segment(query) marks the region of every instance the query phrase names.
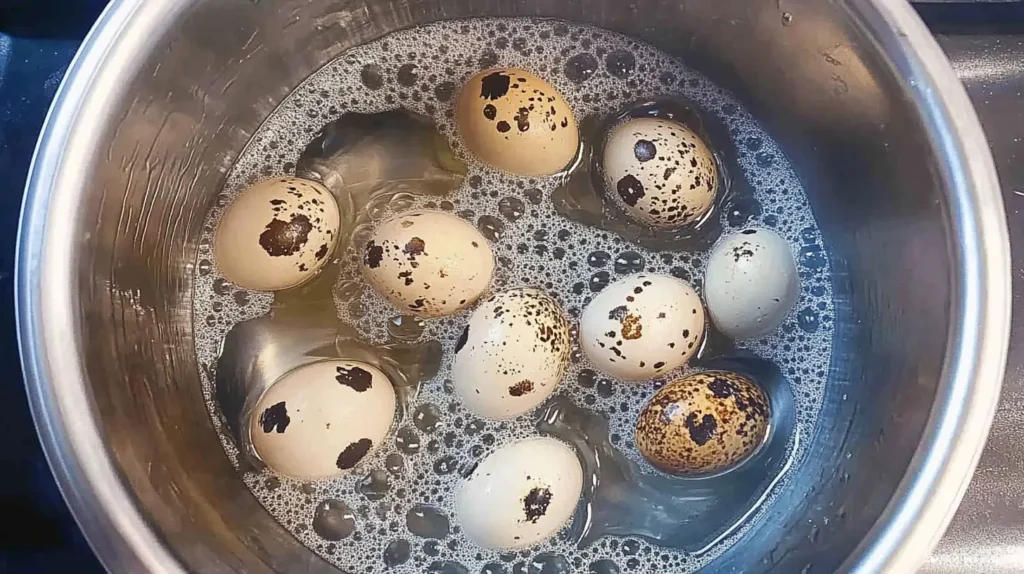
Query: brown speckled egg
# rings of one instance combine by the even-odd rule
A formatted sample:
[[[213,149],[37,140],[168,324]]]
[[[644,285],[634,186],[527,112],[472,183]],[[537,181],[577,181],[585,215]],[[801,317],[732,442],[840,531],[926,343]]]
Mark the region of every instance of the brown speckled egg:
[[[269,291],[294,287],[312,278],[329,261],[337,240],[340,221],[339,209],[333,195],[319,183],[299,178],[276,178],[260,182],[243,191],[230,205],[219,222],[215,238],[214,251],[218,269],[225,278],[246,289]]]
[[[571,163],[579,149],[579,132],[572,111],[563,97],[555,88],[539,77],[519,69],[503,68],[483,71],[470,79],[462,90],[457,106],[457,123],[467,148],[482,161],[498,169],[515,174],[529,176],[549,175],[561,171]]]
[[[362,270],[365,277],[375,290],[401,310],[420,317],[431,318],[454,314],[470,306],[481,297],[488,287],[494,270],[494,259],[489,243],[476,228],[456,216],[441,211],[417,210],[404,213],[382,224],[363,248]]]
[[[580,322],[580,347],[598,370],[608,375],[622,380],[639,381],[665,374],[685,364],[697,351],[705,330],[705,312],[700,298],[689,284],[671,276],[656,274],[641,274],[624,278],[606,287],[586,307]]]
[[[726,371],[711,371],[691,374],[667,385],[657,392],[640,414],[636,430],[636,443],[644,457],[660,470],[677,475],[698,475],[722,471],[745,459],[765,441],[770,419],[769,400],[759,386],[746,376]]]
[[[570,355],[570,325],[558,303],[542,291],[530,287],[503,292],[488,299],[475,310],[456,346],[452,374],[456,391],[468,409],[479,416],[492,419],[507,419],[532,410],[549,397],[565,375]]]
[[[657,228],[678,228],[699,223],[712,208],[719,188],[717,167],[712,151],[700,136],[683,124],[656,118],[639,118],[623,123],[610,132],[603,155],[603,167],[610,196],[634,219]]]

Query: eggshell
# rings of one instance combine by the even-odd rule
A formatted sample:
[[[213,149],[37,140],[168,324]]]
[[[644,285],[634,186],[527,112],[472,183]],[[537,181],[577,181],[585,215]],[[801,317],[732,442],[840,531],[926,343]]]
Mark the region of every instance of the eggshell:
[[[724,238],[713,249],[709,257],[705,280],[705,286],[708,310],[713,322],[725,335],[738,340],[762,337],[780,326],[799,298],[800,288],[797,268],[789,243],[771,230],[760,228],[751,228]]]
[[[655,394],[639,415],[636,430],[636,444],[645,458],[663,471],[681,475],[705,474],[723,471],[745,459],[764,443],[770,422],[769,399],[751,379],[739,374],[722,371],[712,371],[692,374],[666,385]]]
[[[597,369],[610,376],[625,380],[643,380],[668,372],[685,364],[695,353],[704,333],[705,323],[704,309],[699,297],[689,284],[671,276],[642,274],[628,277],[608,286],[586,307],[581,322],[580,344],[587,356]]]
[[[250,420],[250,437],[257,455],[273,470],[284,475],[301,479],[317,479],[339,475],[351,469],[384,440],[393,423],[396,405],[395,391],[388,377],[375,367],[362,363],[340,360],[329,360],[306,365],[287,374],[267,389],[256,405]]]
[[[458,490],[456,503],[459,520],[465,534],[477,545],[492,549],[519,549],[545,541],[557,533],[571,518],[577,507],[583,484],[583,471],[575,452],[568,446],[553,438],[539,437],[520,441],[500,448],[483,460]]]
[[[634,219],[657,228],[680,228],[700,222],[713,207],[719,184],[719,175],[712,151],[699,135],[683,124],[667,120],[651,118],[640,118],[627,121],[613,129],[607,139],[603,157],[603,169],[610,196]]]
[[[276,178],[260,182],[242,192],[225,211],[218,225],[215,238],[214,253],[218,269],[225,278],[243,288],[263,291],[287,289],[298,285],[315,276],[330,259],[338,237],[340,217],[336,201],[331,193],[319,183],[297,178]]]
[[[489,284],[494,270],[494,258],[489,244],[476,228],[456,216],[441,211],[419,210],[405,213],[382,224],[364,247],[362,272],[375,290],[404,312],[426,318],[450,315],[470,306],[483,295]]]
[[[574,160],[579,148],[579,131],[572,112],[562,95],[552,86],[540,78],[523,70],[512,68],[498,68],[484,71],[472,77],[462,89],[457,106],[457,122],[466,147],[483,162],[503,171],[526,176],[550,175],[563,170]]]
[[[473,313],[457,345],[453,368],[455,388],[467,408],[479,416],[492,419],[506,419],[532,410],[550,396],[565,375],[570,351],[570,326],[557,301],[538,289],[526,288],[507,291],[492,297],[480,305]]]

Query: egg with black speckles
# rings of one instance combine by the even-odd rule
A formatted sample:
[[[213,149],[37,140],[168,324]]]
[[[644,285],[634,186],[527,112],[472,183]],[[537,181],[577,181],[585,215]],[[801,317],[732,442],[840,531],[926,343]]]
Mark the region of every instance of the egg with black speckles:
[[[637,445],[643,456],[654,466],[668,473],[678,475],[697,475],[721,472],[744,461],[766,441],[770,422],[770,405],[768,397],[752,379],[740,374],[724,371],[710,371],[691,374],[666,385],[655,394],[644,408],[638,418],[635,437]]]
[[[704,307],[698,295],[688,283],[670,276],[654,274],[640,274],[621,279],[602,290],[584,310],[580,328],[580,344],[586,355],[598,370],[615,378],[634,381],[643,380],[658,376],[684,365],[696,352],[704,334],[705,324]]]
[[[363,275],[375,290],[403,312],[425,318],[432,318],[454,314],[474,304],[487,290],[493,274],[495,263],[490,244],[476,228],[456,216],[441,211],[417,210],[404,213],[383,223],[363,247],[362,266]]]
[[[382,443],[392,427],[396,410],[396,395],[390,379],[376,367],[364,363],[342,360],[329,360],[302,366],[288,373],[269,387],[259,400],[250,417],[249,436],[257,456],[271,469],[283,475],[300,479],[322,479],[343,474],[355,467],[375,448]]]
[[[228,207],[219,221],[214,242],[214,255],[219,272],[231,282],[245,289],[271,291],[294,287],[314,277],[331,258],[339,233],[340,217],[336,200],[328,190],[317,182],[296,178],[275,178],[260,182],[244,190]]]
[[[712,210],[719,187],[719,174],[713,152],[699,135],[683,124],[668,120],[652,118],[637,118],[623,123],[613,129],[606,140],[602,166],[609,195],[632,218],[655,228],[676,229],[697,224]]]
[[[456,507],[460,525],[471,541],[485,548],[507,550],[529,547],[549,539],[560,531],[569,521],[575,512],[583,488],[583,470],[575,452],[567,445],[553,438],[537,437],[523,440],[501,447],[484,459],[459,488],[456,495]]]
[[[462,89],[457,106],[457,125],[468,150],[483,162],[498,169],[514,174],[528,176],[550,175],[564,170],[576,157],[580,142],[579,131],[572,111],[563,96],[546,81],[524,70],[512,68],[498,68],[483,71],[472,77]]]
[[[737,340],[751,339],[769,334],[781,325],[798,300],[800,292],[799,276],[793,252],[789,243],[775,232],[762,228],[750,228],[726,237],[719,241],[709,255],[705,281],[708,312],[715,325],[726,335]]]
[[[457,344],[452,373],[455,389],[468,409],[481,417],[500,420],[510,418],[532,410],[550,396],[565,375],[571,350],[570,325],[559,304],[542,290],[523,288],[504,292],[491,297],[474,310]]]

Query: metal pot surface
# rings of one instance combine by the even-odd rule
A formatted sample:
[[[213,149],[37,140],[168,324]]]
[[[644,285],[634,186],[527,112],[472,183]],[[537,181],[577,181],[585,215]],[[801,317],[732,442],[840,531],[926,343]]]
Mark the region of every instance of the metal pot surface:
[[[253,499],[223,453],[206,411],[193,350],[191,272],[204,214],[240,150],[270,112],[306,77],[346,49],[397,29],[442,19],[476,16],[546,16],[587,23],[635,36],[676,55],[734,93],[776,138],[801,175],[832,255],[837,314],[836,344],[822,419],[803,469],[786,485],[764,520],[709,568],[721,572],[912,572],[942,535],[972,475],[996,408],[1008,341],[1011,274],[1003,205],[987,144],[970,103],[937,45],[907,3],[896,0],[750,2],[746,0],[394,0],[114,0],[91,33],[69,71],[43,131],[28,185],[18,256],[17,298],[22,354],[33,412],[52,467],[75,515],[106,567],[117,572],[335,572],[293,538]]]

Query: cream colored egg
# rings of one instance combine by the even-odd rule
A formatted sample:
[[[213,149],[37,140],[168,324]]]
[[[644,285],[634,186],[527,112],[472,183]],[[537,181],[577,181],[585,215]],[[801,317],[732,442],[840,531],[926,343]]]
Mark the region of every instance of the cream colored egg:
[[[340,218],[336,201],[330,192],[319,183],[297,178],[277,178],[260,182],[242,192],[227,209],[221,219],[216,232],[214,251],[217,266],[222,275],[234,284],[247,289],[266,291],[286,289],[296,286],[315,276],[329,260],[337,242]]]
[[[572,111],[563,97],[555,88],[542,79],[526,71],[512,68],[500,68],[483,71],[471,78],[463,88],[458,101],[457,122],[464,141],[469,150],[482,161],[498,169],[518,175],[535,176],[555,174],[565,168],[574,160],[579,148],[579,131]]]
[[[551,438],[541,437],[523,440],[500,448],[483,460],[458,490],[456,500],[457,512],[461,527],[470,540],[482,547],[493,549],[517,549],[531,546],[549,539],[565,526],[576,510],[583,486],[583,471],[575,452],[562,442]]]
[[[716,163],[712,151],[697,134],[685,125],[667,120],[651,118],[638,118],[626,122],[613,129],[607,139],[603,157],[603,168],[609,195],[634,219],[658,228],[679,228],[700,222],[711,209],[718,193],[719,181]]]
[[[539,289],[526,288],[507,291],[492,297],[480,305],[473,313],[457,345],[452,374],[456,391],[468,409],[479,416],[492,419],[507,419],[524,413],[536,407],[549,397],[565,375],[571,347],[569,322],[557,302]]]
[[[364,247],[362,266],[363,274],[375,290],[404,312],[427,318],[454,314],[474,304],[487,289],[494,271],[494,259],[489,243],[476,228],[456,216],[440,211],[418,210],[405,213],[382,224]]]
[[[597,369],[610,376],[625,380],[643,380],[666,373],[685,364],[697,350],[705,330],[705,313],[701,300],[688,283],[670,276],[642,274],[628,277],[606,287],[586,308],[582,317],[580,331],[580,343],[585,353]]]
[[[708,311],[715,325],[727,336],[739,340],[761,337],[778,328],[797,302],[800,292],[799,276],[791,247],[787,241],[771,230],[760,228],[751,228],[724,238],[714,247],[709,257],[705,281]]]
[[[250,437],[256,453],[267,466],[280,474],[301,479],[318,479],[339,475],[353,468],[385,439],[392,425],[396,407],[396,396],[389,378],[377,368],[367,364],[341,360],[330,360],[303,366],[287,374],[266,390],[253,411],[250,421]]]

